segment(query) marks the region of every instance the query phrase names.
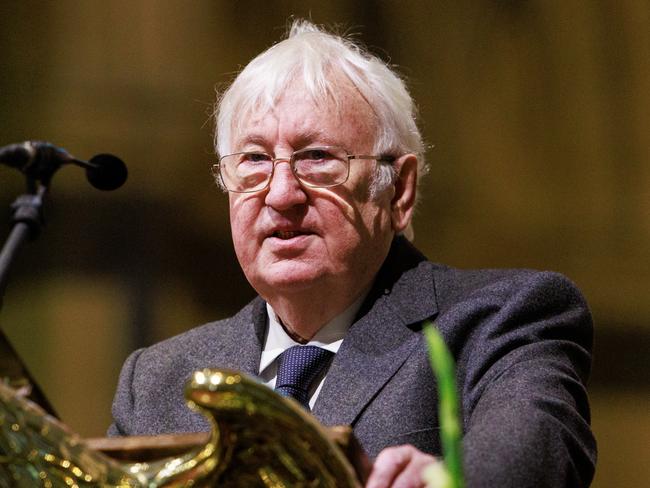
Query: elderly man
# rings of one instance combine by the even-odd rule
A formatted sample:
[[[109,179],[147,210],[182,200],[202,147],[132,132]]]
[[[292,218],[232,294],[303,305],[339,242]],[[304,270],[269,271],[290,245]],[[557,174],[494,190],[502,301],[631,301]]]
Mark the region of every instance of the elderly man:
[[[325,425],[349,424],[375,464],[367,486],[421,486],[421,468],[441,452],[436,415],[437,394],[421,329],[424,320],[434,319],[455,357],[463,414],[465,467],[468,486],[559,487],[588,486],[593,475],[595,456],[585,385],[590,368],[591,319],[584,301],[570,282],[554,273],[513,270],[463,271],[428,262],[406,238],[415,205],[418,176],[425,172],[422,140],[415,122],[415,106],[402,81],[382,62],[345,39],[324,32],[306,21],[295,22],[287,39],[265,51],[246,66],[220,100],[216,113],[217,177],[229,197],[232,236],[238,260],[259,296],[232,318],[211,323],[132,354],[125,363],[113,407],[114,423],[109,430],[114,436],[207,430],[204,420],[184,407],[182,387],[193,371],[209,366],[235,368],[258,376],[271,387],[297,398]],[[286,378],[288,368],[307,363],[309,383],[297,386]]]

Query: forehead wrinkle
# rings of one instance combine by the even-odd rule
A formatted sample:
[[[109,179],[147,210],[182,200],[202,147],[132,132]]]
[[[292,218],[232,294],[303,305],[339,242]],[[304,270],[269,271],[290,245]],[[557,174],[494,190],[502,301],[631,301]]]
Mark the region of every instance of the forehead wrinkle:
[[[291,139],[291,145],[296,149],[301,149],[317,143],[328,146],[334,146],[342,144],[335,139],[327,132],[320,128],[310,129],[304,128],[306,129],[299,129]]]
[[[356,105],[357,110],[350,115],[367,128],[371,128],[372,136],[375,144],[378,137],[379,123],[380,117],[374,105],[359,88],[350,75],[350,74],[341,69],[331,70],[332,82],[337,86],[337,90],[330,90],[327,97],[334,102],[339,118],[344,110],[351,110],[350,107]]]
[[[287,141],[296,151],[314,144],[341,147],[349,152],[359,150],[355,147],[347,147],[346,142],[334,137],[317,124],[320,117],[336,118],[339,125],[347,121],[351,123],[356,120],[357,127],[371,137],[373,147],[378,135],[377,116],[376,111],[369,101],[345,73],[333,71],[334,87],[330,87],[323,96],[317,96],[309,91],[299,79],[294,79],[289,83],[284,92],[274,99],[272,106],[267,107],[258,100],[251,103],[233,122],[233,145],[231,152],[239,150],[246,144],[260,145],[269,151],[286,127],[287,122],[294,125],[287,134],[292,133]],[[300,96],[310,101],[314,109],[314,116],[304,125],[296,127],[297,121],[278,115],[277,110],[287,96],[291,97],[300,92]],[[269,117],[275,118],[273,134],[266,133],[263,127],[268,127],[264,121]]]
[[[351,124],[356,123],[357,129],[366,132],[366,135],[370,137],[372,146],[376,144],[379,126],[377,114],[373,106],[347,75],[343,74],[342,88],[340,89],[335,97],[335,109],[339,119],[346,119]]]
[[[230,149],[230,153],[237,150],[246,144],[257,144],[266,147],[268,144],[268,137],[263,135],[265,131],[263,124],[264,120],[273,110],[273,106],[267,106],[259,99],[246,103],[242,102],[238,108],[238,115],[231,120]],[[276,123],[276,133],[278,131]],[[243,133],[246,136],[242,137]]]
[[[319,128],[312,129],[304,128],[300,128],[295,134],[291,136],[290,140],[291,146],[295,149],[300,149],[305,148],[315,143],[319,143],[325,145],[336,145],[341,143],[333,138],[326,132]],[[236,147],[244,147],[248,145],[255,145],[271,149],[272,143],[267,136],[254,132],[246,135],[241,139],[236,141]]]
[[[242,140],[237,141],[237,145],[241,146],[245,146],[250,144],[262,146],[267,146],[268,142],[267,138],[260,134],[247,134]]]
[[[338,129],[336,137],[329,131],[324,130],[318,121],[325,118],[331,121],[335,119],[337,128],[344,124],[348,124],[361,131],[359,136],[369,135],[373,146],[377,136],[377,118],[374,110],[363,95],[352,83],[348,78],[342,78],[337,90],[328,92],[326,97],[318,99],[303,91],[304,95],[308,96],[314,109],[313,116],[308,118],[304,126],[296,127],[291,127],[293,134],[290,140],[291,146],[295,149],[300,149],[314,144],[341,147],[349,152],[356,150],[356,141],[346,141],[345,137],[341,140]],[[299,84],[295,89],[294,93],[299,90]],[[279,119],[282,126],[283,119]]]

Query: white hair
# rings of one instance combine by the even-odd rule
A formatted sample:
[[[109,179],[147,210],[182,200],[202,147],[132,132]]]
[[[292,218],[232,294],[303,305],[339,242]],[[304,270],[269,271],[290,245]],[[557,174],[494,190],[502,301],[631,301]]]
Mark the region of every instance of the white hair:
[[[251,113],[269,111],[293,81],[299,80],[316,103],[328,97],[338,103],[336,76],[332,76],[332,72],[339,72],[348,78],[369,104],[377,116],[378,127],[374,148],[375,154],[398,157],[407,153],[414,153],[418,159],[418,177],[426,173],[427,169],[424,158],[424,144],[416,122],[416,107],[402,79],[385,63],[350,40],[327,32],[307,20],[294,20],[286,39],[276,44],[253,59],[239,74],[219,99],[214,113],[216,125],[215,146],[217,153],[221,155],[231,153],[232,133],[240,128]],[[379,164],[371,185],[371,196],[375,196],[395,182],[395,172],[391,164]]]

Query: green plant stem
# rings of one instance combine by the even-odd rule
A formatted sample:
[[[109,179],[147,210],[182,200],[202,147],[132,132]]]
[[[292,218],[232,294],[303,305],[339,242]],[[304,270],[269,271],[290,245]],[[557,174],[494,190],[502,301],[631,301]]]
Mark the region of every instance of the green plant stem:
[[[440,429],[444,463],[449,473],[452,483],[450,488],[463,488],[464,484],[462,460],[462,432],[459,419],[459,411],[458,398],[455,381],[455,366],[453,358],[443,339],[433,323],[427,322],[424,327],[424,333],[427,341],[431,366],[438,383],[439,405],[438,404]]]

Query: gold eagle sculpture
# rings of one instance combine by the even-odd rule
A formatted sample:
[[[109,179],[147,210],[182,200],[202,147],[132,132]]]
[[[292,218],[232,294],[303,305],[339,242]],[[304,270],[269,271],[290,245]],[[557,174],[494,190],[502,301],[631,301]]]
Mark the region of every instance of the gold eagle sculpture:
[[[66,427],[6,384],[0,383],[0,488],[88,488],[92,487],[119,488],[207,487],[250,488],[318,487],[361,488],[354,470],[339,446],[329,438],[325,430],[313,416],[293,400],[282,397],[264,385],[240,372],[229,370],[206,369],[195,372],[186,385],[185,394],[189,407],[202,413],[210,422],[211,430],[206,442],[190,448],[187,452],[157,460],[144,462],[129,462],[119,461],[91,448]]]

